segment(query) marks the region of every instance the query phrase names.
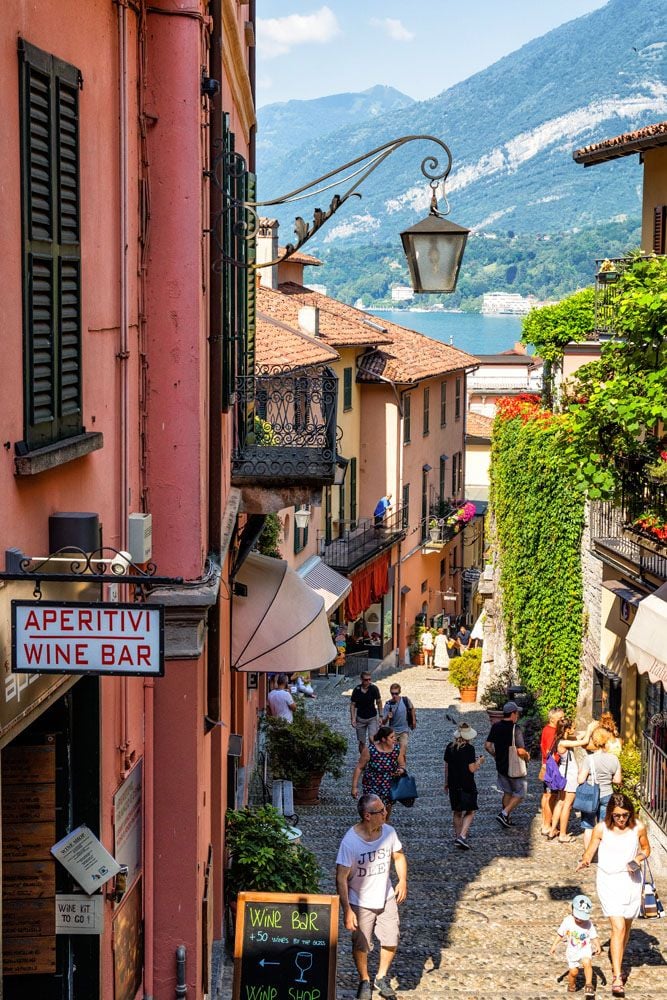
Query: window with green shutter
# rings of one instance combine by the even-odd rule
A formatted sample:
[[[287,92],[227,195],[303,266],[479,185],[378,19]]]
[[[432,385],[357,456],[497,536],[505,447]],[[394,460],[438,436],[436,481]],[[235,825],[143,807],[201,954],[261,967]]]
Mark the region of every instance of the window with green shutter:
[[[410,443],[411,439],[411,396],[407,393],[403,398],[403,428],[404,432],[403,437],[403,443],[406,444]]]
[[[79,92],[82,78],[78,69],[19,39],[21,164],[24,357],[24,446],[31,450],[82,433],[80,192],[79,177]]]
[[[423,393],[423,435],[425,436],[429,434],[430,413],[430,392],[429,388],[424,388]]]
[[[344,378],[343,381],[343,407],[344,411],[348,411],[352,409],[352,367],[345,367],[343,371]]]
[[[357,512],[357,460],[355,456],[350,459],[350,474],[349,478],[350,488],[350,527],[352,531],[356,528]]]
[[[446,426],[447,420],[447,384],[445,380],[440,383],[440,421],[441,427]]]

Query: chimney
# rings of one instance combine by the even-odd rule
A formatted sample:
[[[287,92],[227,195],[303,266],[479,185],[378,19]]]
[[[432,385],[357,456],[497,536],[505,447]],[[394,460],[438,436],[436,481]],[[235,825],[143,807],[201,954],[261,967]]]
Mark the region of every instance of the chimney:
[[[263,264],[275,259],[279,256],[278,247],[278,233],[279,223],[276,219],[260,218],[256,244],[256,258],[257,264]],[[277,290],[278,285],[278,265],[258,269],[261,285]]]
[[[319,337],[319,308],[316,306],[307,305],[300,308],[298,312],[298,325],[301,331],[313,337]]]

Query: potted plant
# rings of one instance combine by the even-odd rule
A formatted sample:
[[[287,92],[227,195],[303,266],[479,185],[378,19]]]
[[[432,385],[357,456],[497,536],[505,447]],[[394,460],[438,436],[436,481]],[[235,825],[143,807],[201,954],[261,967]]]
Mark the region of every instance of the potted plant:
[[[430,538],[432,542],[436,542],[440,541],[440,528],[438,520],[434,518],[429,521],[429,530]]]
[[[424,625],[419,623],[415,623],[410,632],[409,641],[410,661],[412,665],[423,665],[424,661],[423,649],[422,648],[421,639],[425,629]]]
[[[474,702],[476,698],[478,681],[481,669],[481,662],[482,652],[481,647],[463,651],[460,657],[451,658],[449,668],[449,678],[452,684],[459,688],[462,702]]]
[[[281,718],[267,717],[263,724],[267,739],[267,745],[272,775],[276,779],[291,780],[294,786],[294,802],[301,805],[317,804],[322,777],[327,773],[336,778],[340,778],[348,744],[345,737],[333,731],[329,725],[319,718],[307,715],[303,705],[296,705],[292,724]]]
[[[226,811],[226,848],[229,862],[225,875],[225,896],[228,903],[234,904],[240,891],[249,891],[289,893],[311,893],[319,891],[321,872],[314,854],[300,844],[293,843],[290,835],[292,830],[286,820],[271,806]]]
[[[604,259],[601,263],[596,275],[598,282],[604,284],[608,284],[616,282],[619,276],[619,274],[613,262],[608,259]]]

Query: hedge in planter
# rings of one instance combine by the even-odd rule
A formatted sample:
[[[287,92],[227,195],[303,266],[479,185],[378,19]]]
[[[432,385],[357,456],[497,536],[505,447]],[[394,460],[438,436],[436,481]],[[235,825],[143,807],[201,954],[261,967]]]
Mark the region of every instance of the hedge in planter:
[[[464,688],[476,688],[481,670],[481,663],[482,651],[480,648],[464,650],[460,656],[449,660],[449,681],[460,690]]]
[[[288,822],[273,807],[268,805],[255,809],[228,810],[226,816],[226,847],[231,863],[225,874],[225,893],[228,901],[235,900],[240,891],[292,893],[315,893],[319,891],[321,872],[314,854],[305,847],[291,843],[288,836]]]
[[[302,705],[297,705],[292,724],[281,718],[266,717],[263,724],[267,738],[267,745],[273,778],[290,780],[297,786],[305,784],[313,775],[331,774],[335,779],[341,777],[348,744],[347,739],[334,731],[321,719],[307,715]]]

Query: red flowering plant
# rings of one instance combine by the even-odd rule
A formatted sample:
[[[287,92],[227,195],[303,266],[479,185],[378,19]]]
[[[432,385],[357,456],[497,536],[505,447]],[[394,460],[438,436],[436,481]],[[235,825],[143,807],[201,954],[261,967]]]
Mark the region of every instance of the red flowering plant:
[[[632,523],[632,528],[637,531],[667,545],[667,518],[655,513],[649,512],[635,519]]]
[[[447,517],[446,522],[447,526],[460,528],[466,524],[474,518],[476,514],[476,507],[474,503],[468,501],[458,508],[451,514]]]

